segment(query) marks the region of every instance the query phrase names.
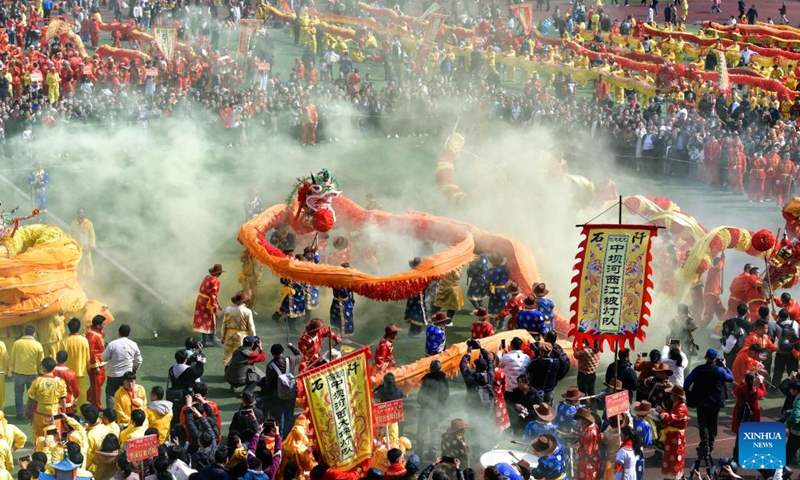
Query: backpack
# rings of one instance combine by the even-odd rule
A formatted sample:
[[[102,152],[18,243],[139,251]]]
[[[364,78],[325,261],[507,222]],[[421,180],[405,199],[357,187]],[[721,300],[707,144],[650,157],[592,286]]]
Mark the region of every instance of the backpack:
[[[269,364],[274,370],[277,375],[277,394],[279,399],[284,400],[294,400],[297,396],[297,387],[296,380],[291,371],[290,359],[286,358],[286,371],[282,374],[274,361]]]
[[[779,324],[781,328],[778,343],[779,353],[786,354],[790,353],[794,347],[794,344],[798,341],[798,337],[793,327],[793,320],[789,319]]]
[[[556,376],[556,380],[559,381],[566,377],[570,370],[571,365],[569,357],[563,349],[558,345],[554,344],[553,352],[556,356],[558,363]]]

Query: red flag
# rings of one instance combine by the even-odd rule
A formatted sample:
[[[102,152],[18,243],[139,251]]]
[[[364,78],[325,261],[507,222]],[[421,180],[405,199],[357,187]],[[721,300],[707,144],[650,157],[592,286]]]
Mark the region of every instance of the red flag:
[[[509,7],[511,11],[520,22],[523,28],[526,35],[529,35],[532,27],[533,18],[532,7],[531,3],[512,5]]]

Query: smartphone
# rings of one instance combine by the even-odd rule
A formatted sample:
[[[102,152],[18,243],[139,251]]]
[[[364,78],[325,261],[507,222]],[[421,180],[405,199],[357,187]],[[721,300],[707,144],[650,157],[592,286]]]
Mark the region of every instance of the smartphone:
[[[443,463],[454,464],[455,462],[455,458],[453,457],[448,456],[444,456],[441,458],[441,462]]]
[[[502,338],[500,346],[501,350],[505,350],[506,346],[506,340]]]
[[[671,339],[669,343],[669,345],[680,345],[681,343],[682,342],[678,339]]]
[[[31,455],[26,455],[18,459],[21,462],[30,462],[32,458]]]

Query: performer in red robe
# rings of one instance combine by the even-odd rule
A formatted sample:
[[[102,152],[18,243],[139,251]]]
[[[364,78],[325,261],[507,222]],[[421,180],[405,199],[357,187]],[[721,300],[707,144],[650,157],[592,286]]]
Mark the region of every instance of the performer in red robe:
[[[734,318],[737,314],[737,308],[739,304],[747,304],[745,299],[746,295],[746,284],[749,278],[750,274],[749,272],[753,265],[749,263],[744,265],[744,271],[735,277],[731,282],[729,288],[728,308],[725,314],[725,318]]]
[[[401,329],[393,324],[390,324],[385,327],[385,333],[383,337],[379,342],[376,348],[375,354],[373,358],[373,366],[371,374],[374,375],[377,373],[384,372],[391,368],[396,367],[393,344],[400,330]]]
[[[750,318],[755,319],[759,318],[758,311],[760,307],[767,306],[766,296],[763,291],[763,283],[760,277],[760,271],[758,267],[754,267],[750,269],[750,274],[744,279],[742,288],[744,297],[744,303],[748,304]]]
[[[68,415],[74,413],[75,409],[75,400],[77,399],[80,392],[80,387],[75,372],[68,367],[65,363],[68,357],[66,351],[60,351],[57,355],[57,365],[52,372],[54,376],[61,378],[65,382],[67,389],[67,394],[65,398],[65,411]]]
[[[749,193],[748,198],[749,202],[755,202],[753,201],[763,202],[764,198],[764,190],[766,174],[766,161],[761,153],[759,152],[751,159],[749,181]]]
[[[193,330],[202,334],[202,340],[204,344],[209,345],[214,342],[214,335],[216,330],[217,314],[219,310],[218,295],[220,288],[220,283],[218,277],[223,273],[222,264],[215,264],[212,268],[208,270],[209,274],[205,278],[202,283],[196,301],[193,322]]]
[[[313,367],[321,363],[322,357],[320,353],[322,346],[322,342],[324,338],[329,338],[338,345],[342,341],[340,337],[327,328],[322,319],[316,318],[310,321],[306,326],[305,330],[298,341],[298,348],[305,360],[300,364],[300,371]]]
[[[728,184],[732,193],[737,194],[744,194],[743,181],[743,174],[746,167],[746,159],[744,155],[743,150],[737,147],[737,144],[731,144],[728,148]]]
[[[315,145],[316,141],[316,132],[318,121],[318,116],[316,107],[309,99],[304,99],[302,107],[302,120],[301,145]]]
[[[588,408],[582,407],[575,412],[574,418],[580,428],[580,436],[576,439],[580,442],[572,446],[577,456],[577,466],[578,478],[582,480],[597,480],[599,475],[601,462],[600,451],[601,434],[596,424],[593,416]]]
[[[777,195],[776,187],[776,183],[778,179],[778,172],[780,164],[780,157],[777,152],[777,147],[774,147],[773,151],[766,157],[767,164],[766,168],[765,189],[765,196],[767,201],[772,201],[774,191]]]
[[[660,408],[658,412],[661,420],[665,427],[665,438],[661,472],[664,479],[670,478],[681,479],[684,474],[686,435],[685,431],[690,419],[688,410],[685,404],[686,396],[683,388],[676,385],[664,391],[670,394],[672,406],[670,410]]]
[[[494,327],[488,320],[490,316],[486,307],[480,307],[473,311],[472,315],[476,317],[477,321],[472,324],[471,333],[473,339],[477,340],[494,335]]]
[[[102,358],[102,354],[105,348],[104,337],[104,329],[105,317],[98,315],[93,318],[91,327],[87,329],[86,336],[89,346],[90,355],[89,382],[89,388],[87,392],[87,401],[99,409],[102,409],[103,387],[105,380],[105,363]]]
[[[782,207],[784,203],[784,200],[791,198],[791,184],[795,171],[795,164],[792,162],[788,153],[786,153],[778,169],[778,183],[776,186],[777,206]]]
[[[522,293],[517,283],[518,282],[510,281],[505,284],[505,289],[510,296],[503,309],[497,316],[495,320],[496,320],[498,330],[502,330],[504,327],[506,318],[511,317],[508,321],[508,330],[512,330],[516,328],[516,317],[518,312],[522,310],[525,297]]]
[[[709,324],[715,316],[721,321],[725,319],[723,316],[726,310],[722,303],[720,296],[723,290],[722,281],[722,277],[724,269],[724,253],[719,257],[715,258],[711,267],[709,268],[704,288],[704,306],[701,325],[701,329]]]

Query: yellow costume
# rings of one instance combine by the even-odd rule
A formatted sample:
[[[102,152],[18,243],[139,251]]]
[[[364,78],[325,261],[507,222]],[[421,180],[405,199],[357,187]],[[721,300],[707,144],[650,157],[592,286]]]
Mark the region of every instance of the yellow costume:
[[[302,474],[310,471],[315,464],[311,448],[312,444],[306,433],[309,422],[303,414],[297,417],[294,426],[283,443],[282,452],[282,458],[278,478],[282,478],[286,466],[290,461],[296,463],[299,468],[299,473]]]
[[[147,393],[142,385],[135,384],[130,392],[121,386],[114,395],[114,408],[117,414],[117,423],[122,426],[127,426],[130,422],[130,415],[132,410],[137,409],[144,409],[147,402]]]
[[[28,398],[36,402],[32,422],[32,434],[36,438],[43,436],[45,431],[45,427],[55,423],[53,415],[63,411],[67,391],[65,381],[58,377],[55,377],[51,372],[38,377],[33,381],[28,392]]]
[[[14,374],[31,375],[38,375],[39,371],[39,366],[44,357],[42,345],[31,336],[23,336],[12,345],[7,372]]]
[[[64,324],[65,318],[63,314],[57,314],[32,322],[35,327],[38,339],[43,349],[44,357],[49,357],[56,360],[56,355],[60,348],[60,344],[64,333]]]
[[[133,424],[132,423],[121,432],[119,438],[121,446],[129,439],[139,438],[145,435],[145,431],[149,428],[147,421],[143,425],[138,427]]]
[[[5,387],[5,379],[9,361],[9,355],[8,351],[4,342],[0,341],[0,410],[4,409]]]
[[[0,439],[4,440],[11,446],[12,452],[24,447],[28,437],[17,427],[13,424],[9,424],[5,416],[4,412],[0,411]]]
[[[158,429],[159,443],[162,444],[168,440],[170,427],[173,417],[172,406],[171,402],[164,401],[149,402],[145,410],[147,422],[152,428]]]
[[[100,420],[95,425],[86,427],[87,447],[85,454],[85,463],[88,470],[94,473],[96,467],[94,463],[94,458],[95,454],[99,449],[106,435],[110,433],[108,428]]]
[[[71,224],[71,235],[77,241],[81,248],[82,257],[78,266],[78,273],[87,277],[93,277],[93,266],[92,251],[96,245],[95,231],[92,222],[88,219],[84,217],[83,221],[73,220]]]
[[[68,358],[66,364],[76,375],[79,387],[79,394],[75,404],[79,407],[87,402],[88,378],[88,370],[91,361],[90,357],[88,340],[83,336],[79,334],[71,334],[62,340],[61,348],[68,353]]]
[[[81,452],[88,452],[88,440],[87,431],[81,423],[69,416],[65,416],[64,420],[71,430],[68,435],[67,439],[78,444],[81,448]],[[85,467],[86,465],[85,456],[84,458],[84,463],[80,466]]]
[[[48,97],[51,104],[57,103],[60,97],[60,85],[61,79],[59,74],[52,70],[48,72],[46,77],[46,81],[48,88]]]
[[[223,313],[223,321],[221,335],[224,349],[223,352],[223,365],[227,365],[235,351],[242,345],[243,339],[247,336],[255,336],[256,334],[252,311],[244,305],[231,305],[226,307]]]
[[[60,461],[64,458],[64,448],[55,437],[56,436],[52,435],[43,435],[36,438],[34,449],[35,452],[41,452],[45,454],[48,460],[47,465],[51,465]]]

